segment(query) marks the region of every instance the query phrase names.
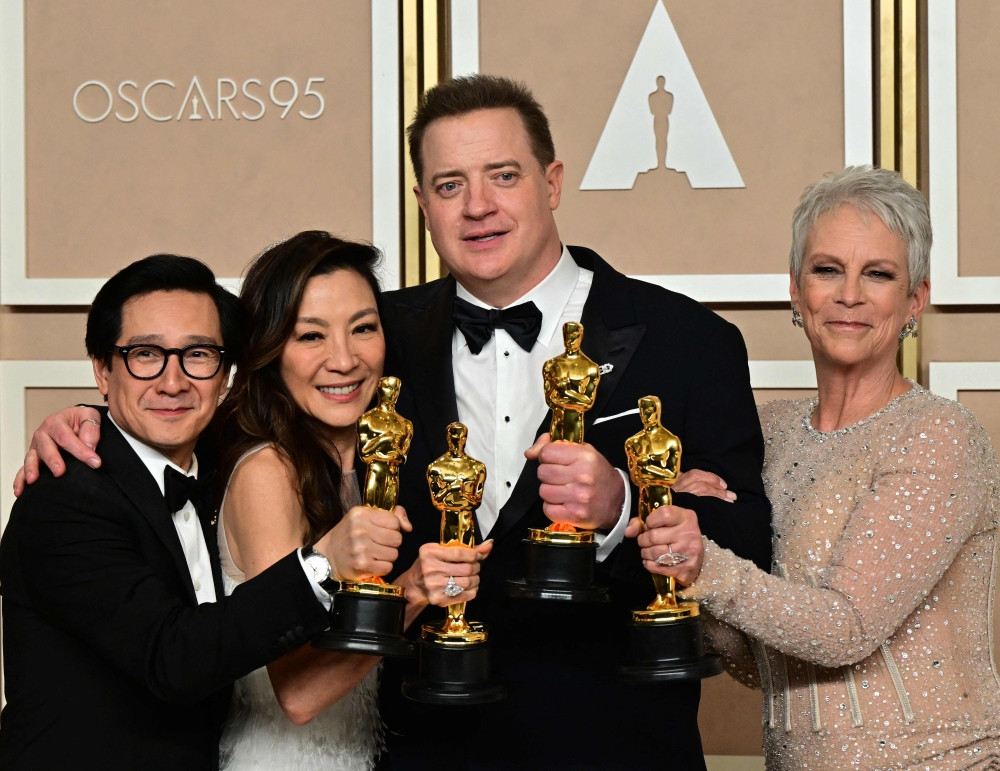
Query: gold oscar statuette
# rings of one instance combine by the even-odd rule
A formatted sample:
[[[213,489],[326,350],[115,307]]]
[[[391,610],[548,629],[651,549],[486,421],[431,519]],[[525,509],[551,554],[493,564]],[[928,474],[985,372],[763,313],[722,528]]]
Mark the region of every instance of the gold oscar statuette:
[[[404,635],[406,601],[404,588],[386,582],[380,577],[372,575],[356,580],[343,580],[334,596],[330,616],[330,629],[313,639],[314,647],[344,652],[388,656],[413,657],[415,647]],[[399,490],[399,466],[405,462],[413,434],[412,423],[398,414],[394,408],[402,384],[396,377],[383,377],[378,382],[376,406],[362,415],[357,422],[358,440],[358,455],[368,467],[362,495],[365,506],[391,512],[395,508]]]
[[[367,467],[362,497],[365,506],[391,512],[395,508],[399,490],[399,466],[405,462],[413,434],[412,422],[396,413],[395,406],[401,385],[397,377],[384,377],[379,380],[377,391],[378,402],[374,408],[364,413],[357,421],[358,441],[358,454]],[[404,593],[404,588],[388,584],[378,576],[368,576],[356,581],[342,581],[342,590],[402,597]]]
[[[459,548],[471,548],[475,546],[474,512],[482,502],[487,472],[485,464],[465,454],[467,427],[460,423],[451,423],[447,430],[448,452],[429,465],[426,473],[433,506],[441,512],[440,544],[445,546]],[[486,640],[486,633],[481,623],[465,620],[465,601],[448,606],[448,619],[422,626],[422,634],[427,638],[445,644],[479,642]]]
[[[545,362],[542,369],[545,399],[552,412],[549,434],[552,442],[584,443],[584,414],[593,406],[600,377],[600,367],[580,350],[585,328],[580,322],[566,322],[563,327],[565,352]],[[543,529],[529,529],[529,539],[536,542],[573,544],[596,543],[595,534],[564,523],[554,523]]]
[[[698,603],[678,600],[674,578],[654,573],[652,577],[657,597],[647,608],[632,611],[631,635],[632,639],[632,663],[619,669],[627,679],[636,682],[699,679],[712,676],[722,671],[721,657],[705,654]],[[639,489],[638,514],[644,529],[648,516],[659,507],[672,505],[672,488],[681,473],[681,440],[661,424],[661,400],[654,396],[639,398],[639,414],[644,428],[625,442],[625,451],[631,479]],[[681,555],[674,555],[679,560],[686,559]]]
[[[513,598],[555,600],[581,602],[609,602],[608,588],[595,584],[597,541],[595,532],[579,529],[570,524],[553,522],[544,528],[529,528],[524,550],[525,564],[524,577],[507,581],[506,594]],[[545,361],[542,372],[544,397],[552,412],[549,435],[552,442],[584,444],[584,415],[593,407],[601,375],[600,367],[581,350],[584,328],[580,322],[566,322],[563,327],[565,352]]]
[[[446,619],[422,625],[419,645],[420,655],[419,676],[404,681],[403,694],[411,699],[425,703],[458,705],[493,702],[505,697],[505,687],[490,677],[488,633],[485,624],[465,619],[466,601],[448,605]],[[454,422],[447,427],[447,452],[427,467],[427,478],[432,504],[441,513],[440,544],[449,548],[470,549],[475,545],[475,511],[481,505],[487,474],[486,465],[465,453],[468,430],[464,423]]]
[[[639,411],[644,429],[626,440],[625,449],[631,479],[639,489],[638,514],[644,529],[648,514],[660,507],[672,504],[672,487],[680,474],[681,444],[678,438],[660,424],[661,402],[657,397],[647,396],[639,400]],[[694,602],[677,602],[674,577],[652,574],[657,598],[644,610],[633,611],[633,620],[639,622],[662,622],[699,615],[699,605]]]

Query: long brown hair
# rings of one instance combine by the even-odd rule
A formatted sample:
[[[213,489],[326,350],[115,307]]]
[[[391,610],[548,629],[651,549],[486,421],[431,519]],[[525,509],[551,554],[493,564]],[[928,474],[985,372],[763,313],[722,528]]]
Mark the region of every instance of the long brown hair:
[[[300,499],[308,524],[307,543],[312,544],[339,522],[344,512],[341,500],[341,459],[324,423],[304,412],[296,403],[280,375],[280,359],[285,345],[294,330],[306,285],[310,278],[340,270],[352,270],[368,282],[381,308],[380,292],[375,272],[380,260],[379,251],[369,244],[347,241],[322,231],[304,231],[265,250],[247,270],[240,296],[248,318],[244,355],[238,363],[232,387],[217,413],[221,451],[220,479],[228,480],[242,454],[264,441],[272,444],[294,469]]]

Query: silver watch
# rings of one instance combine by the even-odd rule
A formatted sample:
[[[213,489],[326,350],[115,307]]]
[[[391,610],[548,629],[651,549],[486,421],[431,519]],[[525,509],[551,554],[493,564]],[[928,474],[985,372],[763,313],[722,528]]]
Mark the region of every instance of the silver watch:
[[[332,568],[327,557],[310,546],[302,547],[302,554],[303,560],[312,571],[315,580],[318,585],[326,591],[331,594],[339,590],[339,583],[332,578]]]

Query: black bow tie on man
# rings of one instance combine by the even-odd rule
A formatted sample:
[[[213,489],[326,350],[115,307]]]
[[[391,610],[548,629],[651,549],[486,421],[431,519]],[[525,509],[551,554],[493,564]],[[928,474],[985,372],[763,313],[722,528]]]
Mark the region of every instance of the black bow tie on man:
[[[189,499],[200,514],[204,514],[210,504],[210,497],[212,490],[211,484],[215,473],[209,473],[199,478],[186,475],[167,465],[164,471],[164,496],[171,514],[181,510]]]
[[[463,334],[472,354],[477,355],[493,335],[496,328],[503,328],[524,351],[530,352],[541,329],[542,313],[532,301],[501,310],[477,306],[461,298],[456,297],[453,306],[453,319],[456,326]]]

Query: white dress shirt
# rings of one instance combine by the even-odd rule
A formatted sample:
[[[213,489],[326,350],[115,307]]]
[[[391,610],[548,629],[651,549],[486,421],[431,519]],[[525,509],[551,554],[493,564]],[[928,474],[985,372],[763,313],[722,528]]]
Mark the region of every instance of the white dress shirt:
[[[192,502],[188,500],[180,510],[172,513],[172,520],[186,560],[198,603],[213,602],[217,600],[210,557],[199,518]],[[108,417],[119,430],[153,477],[159,487],[161,494],[165,494],[164,472],[166,467],[170,466],[180,473],[197,478],[198,474],[198,460],[193,454],[189,471],[184,471],[161,453],[136,439],[126,432],[114,421],[109,412]]]
[[[542,367],[545,361],[565,351],[562,328],[566,321],[580,321],[593,279],[593,273],[578,266],[564,245],[560,260],[550,274],[530,291],[507,307],[533,302],[542,313],[541,331],[531,351],[527,353],[500,327],[477,355],[471,352],[461,331],[455,329],[452,346],[453,371],[459,419],[469,428],[467,452],[487,465],[487,480],[482,504],[477,513],[479,526],[485,539],[497,520],[501,509],[508,500],[526,462],[524,451],[534,444],[537,431],[549,410],[543,395]],[[625,501],[618,522],[607,535],[598,534],[598,561],[602,561],[623,539],[631,504],[628,477],[618,468],[625,484]],[[490,308],[458,283],[457,296],[482,308]]]

